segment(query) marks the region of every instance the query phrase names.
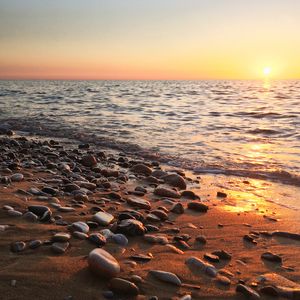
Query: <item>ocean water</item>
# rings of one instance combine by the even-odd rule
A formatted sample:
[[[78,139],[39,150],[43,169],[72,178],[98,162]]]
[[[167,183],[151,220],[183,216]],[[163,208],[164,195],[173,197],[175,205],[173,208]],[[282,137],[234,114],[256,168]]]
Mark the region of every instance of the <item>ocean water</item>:
[[[174,166],[191,169],[201,173],[218,173],[274,180],[289,184],[300,185],[300,81],[272,81],[268,82],[258,81],[0,81],[0,126],[45,136],[68,137],[88,142],[92,141],[100,145],[134,153],[152,159],[156,159]]]

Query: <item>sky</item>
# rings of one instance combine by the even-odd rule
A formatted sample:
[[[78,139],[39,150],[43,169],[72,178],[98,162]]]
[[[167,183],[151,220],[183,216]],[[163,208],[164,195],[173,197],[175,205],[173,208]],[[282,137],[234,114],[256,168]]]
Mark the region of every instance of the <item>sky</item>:
[[[264,76],[263,69],[269,67],[271,71],[269,76],[276,79],[300,79],[300,0],[107,0],[0,0],[0,79],[187,79],[258,79]]]

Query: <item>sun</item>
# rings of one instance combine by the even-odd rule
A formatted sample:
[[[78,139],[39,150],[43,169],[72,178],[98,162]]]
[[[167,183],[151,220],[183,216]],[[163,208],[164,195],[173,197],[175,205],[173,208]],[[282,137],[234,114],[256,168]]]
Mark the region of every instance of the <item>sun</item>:
[[[271,67],[264,67],[263,72],[263,73],[265,76],[269,76],[270,75],[272,70]]]

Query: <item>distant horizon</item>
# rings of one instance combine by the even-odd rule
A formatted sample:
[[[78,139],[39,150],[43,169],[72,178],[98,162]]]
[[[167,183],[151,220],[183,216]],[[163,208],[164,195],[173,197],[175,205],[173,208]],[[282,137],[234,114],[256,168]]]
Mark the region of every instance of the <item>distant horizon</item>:
[[[0,78],[4,80],[161,80],[257,80],[266,78],[284,80],[300,79],[300,36],[298,32],[300,25],[300,0],[254,0],[250,2],[245,0],[154,0],[150,1],[130,0],[90,0],[86,1],[74,0],[55,1],[51,0],[0,0]]]

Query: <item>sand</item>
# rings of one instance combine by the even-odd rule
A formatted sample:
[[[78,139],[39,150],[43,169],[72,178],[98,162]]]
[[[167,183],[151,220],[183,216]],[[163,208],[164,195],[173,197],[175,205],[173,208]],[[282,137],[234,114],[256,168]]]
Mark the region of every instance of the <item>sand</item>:
[[[174,235],[188,234],[191,238],[186,242],[191,246],[181,254],[175,253],[165,245],[147,243],[142,236],[128,237],[129,243],[122,254],[119,246],[109,243],[103,247],[117,259],[121,266],[120,278],[130,279],[132,275],[139,275],[144,281],[137,284],[141,293],[136,298],[147,299],[155,295],[160,299],[171,299],[179,298],[190,293],[193,299],[244,299],[244,296],[236,292],[237,283],[244,283],[258,291],[260,286],[257,282],[257,277],[266,273],[276,273],[296,283],[300,283],[300,241],[288,238],[271,237],[259,234],[256,239],[257,245],[244,241],[243,236],[253,232],[272,232],[276,230],[300,233],[299,212],[266,200],[256,193],[264,182],[250,179],[212,175],[199,175],[184,171],[188,190],[193,190],[209,207],[208,212],[202,213],[186,209],[189,199],[178,199],[185,207],[185,212],[181,214],[168,213],[168,221],[151,223],[159,228],[159,233],[166,234],[171,242]],[[86,240],[79,240],[71,237],[70,246],[64,254],[54,254],[49,244],[45,244],[37,249],[26,249],[19,253],[13,253],[10,249],[10,243],[17,241],[28,241],[37,239],[48,242],[55,232],[69,232],[66,226],[59,226],[53,223],[31,223],[20,217],[10,217],[5,209],[0,209],[0,225],[10,225],[7,229],[0,233],[0,298],[5,300],[30,299],[103,299],[103,291],[109,290],[109,280],[95,276],[88,268],[87,256],[96,246]],[[55,169],[50,172],[45,168],[22,168],[16,172],[24,174],[24,180],[6,185],[0,183],[0,196],[1,206],[9,205],[22,212],[26,211],[28,206],[33,204],[46,205],[51,208],[53,215],[60,215],[69,223],[77,221],[88,221],[92,219],[91,207],[95,206],[94,200],[106,197],[107,191],[99,189],[89,195],[89,200],[84,208],[78,208],[73,212],[59,212],[54,208],[49,206],[50,201],[39,201],[36,196],[21,194],[19,190],[27,191],[32,187],[42,188],[47,180],[56,177],[55,173],[61,176],[61,172]],[[193,256],[203,259],[203,254],[224,249],[232,255],[231,260],[222,260],[218,263],[212,263],[220,270],[227,270],[227,276],[231,281],[230,286],[221,286],[216,279],[201,273],[191,271],[185,263],[186,259]],[[148,193],[140,197],[149,201],[153,209],[161,206],[172,207],[161,198],[153,195],[153,188],[146,183],[143,176],[137,176],[120,185],[119,194],[124,198],[128,197],[125,192],[131,191],[137,186],[147,187]],[[149,274],[149,270],[161,270],[175,273],[181,280],[183,285],[179,287],[159,281]],[[104,210],[116,216],[118,211],[134,208],[122,202],[110,201],[103,206]],[[283,261],[282,265],[261,260],[261,254],[268,251],[280,255]],[[139,262],[135,265],[129,257],[134,254],[149,254],[154,257],[148,262]],[[64,206],[72,203],[73,195],[56,196]],[[207,240],[206,244],[196,243],[195,237],[203,234]],[[227,193],[227,198],[217,198],[218,190]],[[128,299],[133,297],[117,294],[114,299]],[[91,231],[96,232],[107,227],[99,227]],[[180,233],[171,232],[175,228],[180,228]],[[167,166],[160,166],[165,170],[172,169]],[[144,214],[146,210],[136,209]],[[262,294],[262,299],[270,299]],[[0,170],[0,175],[5,176],[4,172]],[[127,168],[126,173],[131,174]]]

